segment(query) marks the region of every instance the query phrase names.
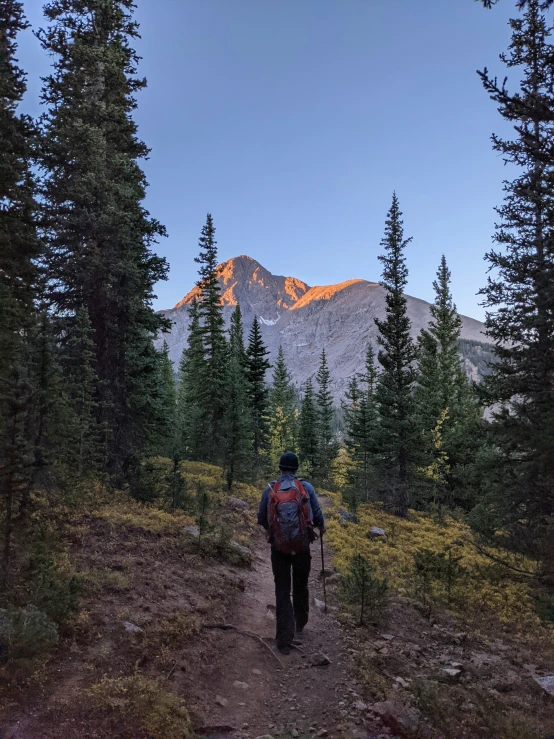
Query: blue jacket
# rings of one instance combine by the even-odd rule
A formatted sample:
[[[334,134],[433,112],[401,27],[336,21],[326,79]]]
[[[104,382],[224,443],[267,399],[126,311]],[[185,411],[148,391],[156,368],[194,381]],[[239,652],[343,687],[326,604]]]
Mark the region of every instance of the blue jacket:
[[[313,520],[314,526],[320,529],[324,527],[324,518],[314,487],[308,482],[302,479],[302,483],[309,496],[310,505],[312,510]],[[264,491],[259,505],[257,522],[267,530],[268,526],[268,504],[271,485],[268,485]],[[287,489],[293,486],[293,481],[298,478],[292,473],[282,473],[278,480],[282,483],[282,489]]]

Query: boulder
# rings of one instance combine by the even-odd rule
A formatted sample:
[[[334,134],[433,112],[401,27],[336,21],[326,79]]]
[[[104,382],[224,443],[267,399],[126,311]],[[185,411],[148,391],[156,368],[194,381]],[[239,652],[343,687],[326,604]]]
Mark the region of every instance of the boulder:
[[[385,530],[376,526],[372,526],[367,534],[368,538],[373,539],[379,539],[385,541],[387,539]]]
[[[358,519],[355,514],[346,510],[342,508],[338,508],[337,511],[339,518],[341,524],[348,523],[358,523]]]
[[[197,526],[191,525],[193,526],[186,526],[184,527],[184,531],[189,534],[195,538],[199,538],[199,530]]]

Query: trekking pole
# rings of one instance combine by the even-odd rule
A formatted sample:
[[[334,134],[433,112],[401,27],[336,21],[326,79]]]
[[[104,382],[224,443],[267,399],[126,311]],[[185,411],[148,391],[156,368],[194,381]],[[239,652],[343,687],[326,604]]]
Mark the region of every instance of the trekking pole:
[[[326,586],[326,576],[324,558],[323,536],[323,532],[320,532],[321,555],[322,561],[322,577],[323,583],[324,605],[324,612],[327,612]]]

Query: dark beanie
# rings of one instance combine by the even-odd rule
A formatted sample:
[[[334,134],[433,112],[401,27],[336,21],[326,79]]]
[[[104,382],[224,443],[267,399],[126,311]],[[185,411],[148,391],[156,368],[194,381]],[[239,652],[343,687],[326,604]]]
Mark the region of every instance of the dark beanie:
[[[299,465],[298,457],[292,452],[285,452],[281,457],[279,463],[279,469],[286,471],[295,471],[298,469]]]

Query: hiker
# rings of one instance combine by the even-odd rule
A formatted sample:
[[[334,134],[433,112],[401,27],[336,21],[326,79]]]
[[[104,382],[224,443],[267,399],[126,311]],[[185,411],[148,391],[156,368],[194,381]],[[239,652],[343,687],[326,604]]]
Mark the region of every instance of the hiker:
[[[311,562],[310,545],[317,537],[314,531],[315,525],[322,535],[325,531],[323,515],[314,489],[310,483],[295,476],[299,465],[296,454],[286,451],[280,458],[279,467],[281,474],[279,479],[269,484],[263,493],[258,512],[258,522],[266,531],[268,541],[271,545],[271,561],[275,584],[276,602],[276,639],[278,650],[287,655],[294,639],[300,637],[309,617],[309,597],[308,584]],[[292,604],[291,599],[291,569],[292,573]]]

